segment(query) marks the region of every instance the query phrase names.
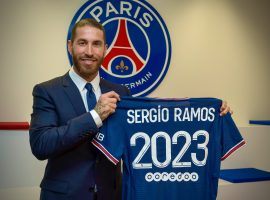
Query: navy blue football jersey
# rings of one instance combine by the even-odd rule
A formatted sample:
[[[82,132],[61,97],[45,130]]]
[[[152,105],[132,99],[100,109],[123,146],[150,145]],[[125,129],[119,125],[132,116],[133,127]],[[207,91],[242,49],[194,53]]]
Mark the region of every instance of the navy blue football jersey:
[[[122,159],[123,161],[123,200],[192,200],[216,200],[221,160],[225,159],[233,152],[245,143],[230,115],[230,114],[220,117],[221,100],[213,98],[165,99],[159,99],[135,97],[123,97],[118,104],[116,112],[110,116],[92,142],[95,146],[107,156],[110,161],[116,164]]]

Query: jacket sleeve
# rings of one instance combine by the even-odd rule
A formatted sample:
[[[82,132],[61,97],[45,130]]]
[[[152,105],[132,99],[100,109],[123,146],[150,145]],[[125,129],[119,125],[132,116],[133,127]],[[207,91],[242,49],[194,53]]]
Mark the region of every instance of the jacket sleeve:
[[[63,125],[59,125],[59,118],[56,106],[54,100],[50,96],[46,90],[42,85],[36,85],[33,90],[33,112],[31,115],[31,120],[29,133],[30,135],[30,144],[32,152],[39,160],[44,160],[55,156],[71,149],[82,142],[87,140],[98,131],[98,129],[90,113],[88,112],[74,118],[70,119],[67,123]]]

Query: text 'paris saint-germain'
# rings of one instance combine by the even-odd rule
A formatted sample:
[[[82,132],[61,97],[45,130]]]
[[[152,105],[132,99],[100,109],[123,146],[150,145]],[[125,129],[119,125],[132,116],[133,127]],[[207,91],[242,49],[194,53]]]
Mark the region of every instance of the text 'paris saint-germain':
[[[145,109],[129,109],[127,112],[127,121],[129,124],[140,123],[150,123],[163,122],[167,122],[172,119],[169,118],[173,117],[174,122],[181,121],[207,121],[211,122],[214,121],[215,117],[215,108],[211,107],[198,107],[200,108],[186,107],[184,108],[176,107],[171,110],[167,108],[159,106],[157,108]]]

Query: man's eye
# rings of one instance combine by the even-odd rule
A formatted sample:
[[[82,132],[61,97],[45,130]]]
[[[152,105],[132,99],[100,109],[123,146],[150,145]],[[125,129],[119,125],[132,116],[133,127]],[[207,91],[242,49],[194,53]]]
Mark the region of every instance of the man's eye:
[[[81,46],[83,46],[87,43],[83,42],[79,42],[77,43]]]
[[[102,43],[98,41],[96,42],[94,42],[93,45],[96,46],[101,46]]]

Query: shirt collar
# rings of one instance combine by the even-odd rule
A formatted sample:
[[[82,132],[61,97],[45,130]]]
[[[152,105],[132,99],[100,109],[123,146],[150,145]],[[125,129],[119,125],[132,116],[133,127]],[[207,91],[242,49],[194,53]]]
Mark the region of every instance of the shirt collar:
[[[71,69],[69,71],[69,76],[70,76],[72,80],[78,88],[81,91],[79,92],[83,91],[84,88],[86,83],[88,82],[80,76],[75,72],[73,67],[71,67]],[[100,81],[100,79],[99,72],[96,77],[90,82],[92,85],[94,91],[95,93],[98,89]]]

